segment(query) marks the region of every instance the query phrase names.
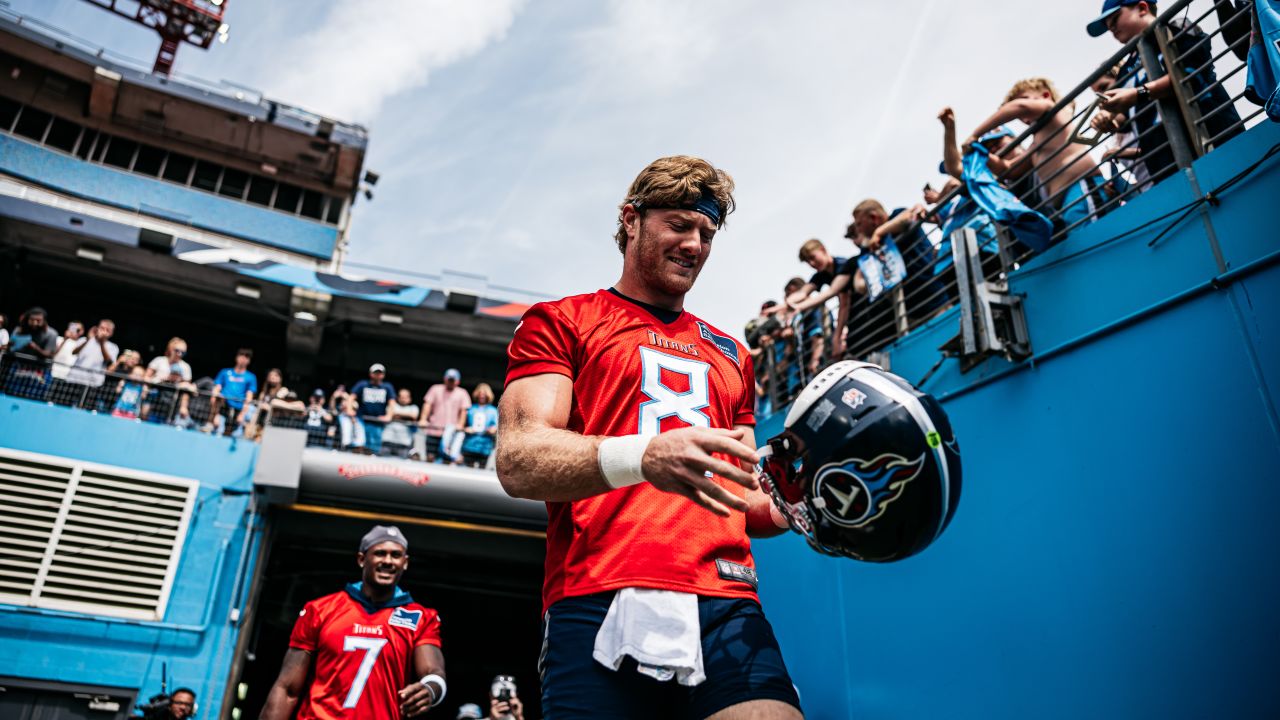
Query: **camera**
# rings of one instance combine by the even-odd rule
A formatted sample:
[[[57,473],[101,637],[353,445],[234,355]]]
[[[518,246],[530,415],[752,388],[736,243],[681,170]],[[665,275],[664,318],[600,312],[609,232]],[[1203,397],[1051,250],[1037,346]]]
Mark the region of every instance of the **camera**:
[[[137,706],[136,710],[141,713],[141,717],[147,720],[164,720],[170,717],[169,709],[172,701],[172,696],[166,693],[160,693],[150,697],[147,703]]]
[[[505,675],[499,675],[494,678],[491,687],[491,693],[492,697],[501,702],[508,702],[517,695],[517,689],[513,676]]]

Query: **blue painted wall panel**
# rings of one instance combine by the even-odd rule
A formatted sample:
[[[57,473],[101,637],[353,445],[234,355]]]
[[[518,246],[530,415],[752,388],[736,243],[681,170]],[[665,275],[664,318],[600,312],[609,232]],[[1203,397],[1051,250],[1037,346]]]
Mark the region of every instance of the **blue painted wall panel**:
[[[68,617],[0,604],[0,675],[134,688],[143,699],[159,690],[162,664],[167,663],[171,683],[189,685],[199,693],[203,717],[217,717],[239,628],[229,622],[242,552],[253,553],[258,535],[250,532],[248,512],[252,470],[258,451],[258,445],[0,396],[0,446],[27,451],[193,479],[201,485],[163,622],[153,623],[107,621],[87,615]]]
[[[246,239],[290,251],[325,259],[332,257],[337,241],[337,228],[319,222],[274,211],[104,166],[85,162],[69,155],[47,149],[8,135],[0,134],[0,170],[31,181],[90,200],[129,210],[138,210],[174,221]]]
[[[1254,258],[1280,249],[1280,227],[1275,220],[1277,199],[1280,195],[1280,152],[1266,161],[1255,174],[1223,194],[1220,206],[1210,208],[1209,213],[1229,269],[1233,269]],[[1210,191],[1224,183],[1261,158],[1272,147],[1280,143],[1280,123],[1265,122],[1231,141],[1219,151],[1215,151],[1196,161],[1194,167],[1199,183],[1204,191]]]

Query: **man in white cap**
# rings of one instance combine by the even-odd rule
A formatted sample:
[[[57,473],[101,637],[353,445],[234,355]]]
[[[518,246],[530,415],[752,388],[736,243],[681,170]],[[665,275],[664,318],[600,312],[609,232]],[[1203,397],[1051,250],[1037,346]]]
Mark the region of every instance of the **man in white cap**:
[[[358,418],[364,427],[365,439],[365,449],[368,454],[378,455],[382,447],[382,437],[385,426],[394,414],[396,390],[392,384],[385,381],[386,367],[380,363],[375,363],[369,367],[369,379],[360,381],[353,386],[352,391],[358,404]]]
[[[408,541],[395,526],[375,526],[361,540],[356,560],[362,569],[362,581],[349,584],[341,591],[307,602],[296,621],[279,677],[271,689],[261,719],[284,720],[295,717],[299,720],[391,720],[418,715],[441,703],[446,693],[439,617],[435,610],[420,605],[397,584],[408,566]],[[309,686],[305,682],[314,665],[314,678]],[[410,671],[417,681],[403,684]]]
[[[415,445],[415,453],[429,461],[439,459],[456,463],[461,459],[450,458],[448,447],[441,442],[446,435],[450,436],[466,426],[466,413],[471,404],[470,394],[459,386],[461,375],[457,369],[450,368],[444,372],[444,382],[430,387],[424,398],[419,424],[423,431],[416,437],[422,439],[422,446]]]

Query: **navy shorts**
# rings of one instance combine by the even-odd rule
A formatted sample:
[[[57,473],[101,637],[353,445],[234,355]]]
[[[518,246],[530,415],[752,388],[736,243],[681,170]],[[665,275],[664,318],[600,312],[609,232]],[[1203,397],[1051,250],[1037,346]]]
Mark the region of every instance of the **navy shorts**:
[[[729,706],[750,700],[773,699],[799,707],[799,701],[772,630],[759,604],[751,599],[699,597],[699,609],[706,680],[691,688],[673,681],[659,682],[636,671],[634,660],[628,657],[616,672],[595,661],[592,656],[596,636],[614,596],[613,592],[561,599],[548,610],[544,624],[544,641],[540,665],[543,715],[549,720],[656,718],[701,720]]]

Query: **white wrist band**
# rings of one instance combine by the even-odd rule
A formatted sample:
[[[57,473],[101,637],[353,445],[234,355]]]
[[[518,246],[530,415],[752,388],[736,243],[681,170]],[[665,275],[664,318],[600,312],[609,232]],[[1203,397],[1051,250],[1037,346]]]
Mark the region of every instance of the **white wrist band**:
[[[430,707],[434,707],[444,700],[447,690],[447,685],[443,677],[437,674],[429,674],[422,677],[419,682],[431,692],[433,697]],[[428,684],[432,682],[438,684],[440,688],[439,696],[436,696],[434,689]]]
[[[628,435],[607,438],[601,442],[598,452],[598,461],[601,473],[607,484],[614,489],[637,484],[645,481],[641,468],[644,453],[653,436],[649,435]]]

